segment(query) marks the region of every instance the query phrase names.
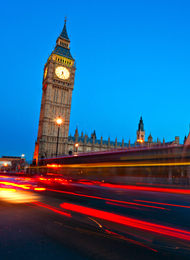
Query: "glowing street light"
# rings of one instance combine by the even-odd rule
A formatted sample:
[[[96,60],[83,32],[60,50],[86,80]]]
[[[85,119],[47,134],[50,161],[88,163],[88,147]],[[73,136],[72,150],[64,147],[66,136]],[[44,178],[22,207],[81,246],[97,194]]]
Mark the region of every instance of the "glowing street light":
[[[60,126],[62,123],[62,119],[60,117],[56,119],[57,124]]]
[[[78,152],[78,150],[79,144],[77,143],[75,144],[76,152]]]
[[[5,163],[3,164],[4,166],[5,167],[9,164]]]
[[[58,149],[58,143],[59,135],[59,131],[60,125],[61,125],[63,121],[60,117],[60,115],[56,120],[57,126],[58,124],[58,128],[57,141],[56,153],[56,157],[57,157]]]

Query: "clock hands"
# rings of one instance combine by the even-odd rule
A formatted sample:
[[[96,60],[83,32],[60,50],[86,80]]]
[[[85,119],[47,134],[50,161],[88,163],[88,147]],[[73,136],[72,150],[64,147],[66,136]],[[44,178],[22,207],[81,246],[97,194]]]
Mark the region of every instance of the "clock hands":
[[[63,70],[61,71],[63,76],[65,77],[65,71]]]

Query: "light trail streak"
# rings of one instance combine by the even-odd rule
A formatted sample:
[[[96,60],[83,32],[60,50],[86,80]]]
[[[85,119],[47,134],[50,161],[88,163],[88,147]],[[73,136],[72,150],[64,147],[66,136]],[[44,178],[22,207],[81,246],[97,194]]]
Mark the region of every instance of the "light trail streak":
[[[38,179],[38,180],[44,182],[49,182],[47,183],[52,182],[60,182],[62,184],[68,184],[68,180],[59,178],[53,178],[55,179],[51,178],[46,178],[42,177],[44,178],[41,177],[39,178]]]
[[[143,204],[128,202],[122,202],[126,204],[138,206],[147,207],[153,208],[167,210],[171,210],[169,209],[168,209],[160,207],[152,206]],[[117,206],[126,207],[127,207],[127,206],[120,204],[116,203],[106,202],[106,204],[109,204]]]
[[[96,223],[101,229],[102,227],[102,225],[97,222],[97,221],[92,218],[88,217],[90,219]]]
[[[157,204],[169,206],[175,207],[190,208],[190,206],[179,205],[166,203],[156,202],[151,201],[137,200],[133,200],[135,201],[149,203],[153,204]]]
[[[34,188],[34,190],[38,191],[42,191],[46,190],[46,188],[42,188],[38,187],[39,188]]]
[[[26,190],[28,190],[32,189],[36,191],[42,191],[46,190],[45,188],[41,187],[36,187],[32,188],[34,187],[30,184],[29,183],[24,185],[25,184],[17,184],[13,182],[9,182],[5,181],[7,182],[3,181],[5,182],[0,182],[0,184],[2,184],[6,186],[11,186],[19,188]]]
[[[25,203],[30,201],[33,200],[39,199],[39,196],[37,196],[33,193],[27,190],[27,191],[20,190],[11,188],[0,188],[0,199],[6,201],[6,202],[17,203]]]
[[[93,185],[93,183],[92,183],[89,181],[90,182],[78,181],[79,184],[89,185]]]
[[[173,238],[183,239],[184,240],[190,241],[190,232],[166,226],[150,223],[151,222],[142,221],[135,219],[123,216],[113,213],[111,213],[99,210],[73,204],[68,203],[64,203],[60,205],[63,209],[64,209],[79,213],[93,217],[116,223],[147,231],[169,236]]]
[[[148,249],[153,251],[158,252],[157,250],[150,247],[144,244],[139,242],[125,237],[121,235],[106,229],[105,231],[110,234],[115,235],[115,236],[120,238],[121,239],[125,240],[129,242],[133,242],[131,243],[136,244],[144,247]]]
[[[6,185],[9,186],[13,186],[24,189],[30,189],[30,187],[27,187],[32,185],[28,184],[28,186],[26,185],[17,184],[13,182],[0,182],[0,184]]]
[[[46,208],[56,213],[69,217],[71,217],[71,214],[65,212],[60,210],[61,209],[55,208],[57,207],[50,206],[46,204],[39,202],[33,202],[33,204],[41,207]]]
[[[57,192],[71,195],[83,197],[96,199],[103,200],[111,202],[126,204],[131,205],[139,206],[143,207],[141,206],[152,208],[154,208],[166,210],[171,210],[169,209],[165,209],[167,208],[153,206],[141,204],[139,203],[128,202],[119,200],[110,199],[96,196],[88,195],[81,194],[72,192],[64,191],[49,189],[46,190],[50,191]],[[146,202],[145,200],[144,202]],[[118,204],[117,206],[119,206]]]
[[[190,189],[183,189],[169,188],[151,187],[140,186],[128,185],[122,185],[116,184],[104,183],[100,182],[102,183],[98,183],[99,186],[109,188],[121,189],[130,190],[138,190],[142,191],[159,192],[169,193],[180,194],[186,194],[186,195],[190,194]],[[80,181],[77,183],[88,185],[94,185],[90,182],[85,181]],[[59,181],[63,183],[61,184],[67,184],[67,180],[62,179],[56,179],[56,181]],[[39,178],[39,180],[44,181],[53,181],[55,180],[43,178]]]
[[[57,190],[47,189],[49,191],[59,192],[61,193],[73,195],[87,198],[91,198],[96,199],[108,201],[105,203],[112,202],[126,204],[139,206],[143,206],[151,208],[155,208],[159,209],[170,210],[165,208],[152,206],[148,205],[145,205],[137,203],[123,201],[111,199],[100,197],[88,195],[78,194],[80,193],[69,192]],[[117,204],[111,204],[114,205],[121,206],[123,205]]]
[[[157,167],[164,166],[189,166],[190,164],[190,162],[175,162],[157,163],[141,163],[143,162],[137,163],[131,163],[121,162],[111,162],[107,163],[107,162],[105,163],[94,163],[76,164],[69,164],[55,165],[59,168],[100,168],[98,167],[107,168],[112,168],[119,167],[117,168],[124,167],[152,167],[159,166]],[[35,166],[29,167],[30,169],[41,168],[49,168],[56,167],[54,165],[49,164],[42,166]]]
[[[11,188],[4,188],[0,187],[0,191],[6,191],[10,192],[8,191],[12,192],[16,192],[16,190]]]
[[[105,183],[101,183],[100,186],[111,188],[125,189],[128,190],[138,190],[143,191],[160,192],[168,193],[185,194],[190,194],[190,189],[181,189],[167,188],[151,187],[146,187],[130,185],[123,185],[115,184]]]

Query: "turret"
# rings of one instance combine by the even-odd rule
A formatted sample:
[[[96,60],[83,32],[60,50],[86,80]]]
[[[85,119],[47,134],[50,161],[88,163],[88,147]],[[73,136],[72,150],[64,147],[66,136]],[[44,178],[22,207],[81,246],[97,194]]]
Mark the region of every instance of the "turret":
[[[153,141],[153,139],[150,132],[150,135],[148,137],[148,143],[152,143]]]
[[[100,144],[102,147],[103,143],[103,137],[101,135],[101,139]]]
[[[78,132],[78,127],[76,127],[75,134],[74,135],[76,143],[77,142],[78,142],[79,133]]]
[[[137,135],[137,142],[143,143],[145,140],[145,135],[144,124],[141,116],[138,126]]]
[[[110,135],[108,138],[108,148],[110,145]]]

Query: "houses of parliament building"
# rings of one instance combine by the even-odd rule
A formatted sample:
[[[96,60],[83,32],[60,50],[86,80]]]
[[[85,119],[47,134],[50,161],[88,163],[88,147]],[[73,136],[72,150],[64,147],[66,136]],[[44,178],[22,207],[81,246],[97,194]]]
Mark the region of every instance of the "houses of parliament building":
[[[95,130],[90,137],[82,132],[80,136],[77,128],[73,137],[68,135],[69,131],[70,118],[72,95],[74,87],[74,83],[76,67],[75,61],[70,52],[70,41],[67,33],[66,24],[66,19],[65,21],[63,29],[56,42],[56,46],[48,58],[44,68],[42,88],[42,96],[38,131],[37,140],[35,144],[35,147],[33,159],[37,161],[41,158],[45,158],[70,154],[74,152],[87,152],[119,148],[128,148],[134,146],[139,146],[145,142],[145,134],[143,121],[141,116],[138,128],[136,141],[133,145],[129,142],[125,143],[123,139],[122,142],[117,142],[117,138],[112,142],[109,137],[108,140],[98,139],[97,140]],[[151,144],[153,143],[151,134],[149,135],[147,144]],[[60,125],[57,124],[57,118],[60,118]],[[179,142],[177,137],[174,142]]]

